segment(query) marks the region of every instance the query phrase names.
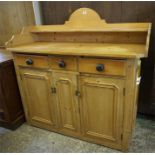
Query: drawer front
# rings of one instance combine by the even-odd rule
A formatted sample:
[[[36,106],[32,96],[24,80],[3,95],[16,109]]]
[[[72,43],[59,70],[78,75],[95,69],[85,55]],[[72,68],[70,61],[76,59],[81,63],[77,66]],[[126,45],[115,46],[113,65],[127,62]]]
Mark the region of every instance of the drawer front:
[[[41,68],[49,68],[48,61],[48,57],[46,56],[42,56],[28,55],[16,54],[18,55],[14,55],[14,56],[16,60],[17,65],[22,66],[28,67]]]
[[[125,76],[126,74],[126,68],[125,61],[121,60],[117,60],[103,59],[87,58],[80,58],[79,61],[79,71],[81,72],[88,73],[92,73],[108,75],[112,75]]]
[[[50,59],[50,65],[52,69],[59,70],[64,70],[73,71],[77,71],[77,59],[76,57],[72,57],[68,56],[70,57],[64,56],[51,56]]]

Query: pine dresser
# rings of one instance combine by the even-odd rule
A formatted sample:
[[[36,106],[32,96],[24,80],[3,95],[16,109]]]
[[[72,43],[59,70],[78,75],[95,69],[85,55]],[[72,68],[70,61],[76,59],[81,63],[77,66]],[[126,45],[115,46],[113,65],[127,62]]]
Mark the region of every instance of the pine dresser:
[[[151,25],[151,23],[117,23],[109,24],[102,20],[96,12],[88,8],[81,8],[72,13],[68,21],[63,25],[51,25],[31,26],[23,28],[20,34],[13,36],[6,44],[8,50],[12,52],[22,99],[27,122],[31,125],[48,130],[77,138],[109,147],[124,151],[128,150],[129,144],[134,127],[136,116],[137,104],[138,88],[140,81],[140,58],[147,57],[148,53]]]

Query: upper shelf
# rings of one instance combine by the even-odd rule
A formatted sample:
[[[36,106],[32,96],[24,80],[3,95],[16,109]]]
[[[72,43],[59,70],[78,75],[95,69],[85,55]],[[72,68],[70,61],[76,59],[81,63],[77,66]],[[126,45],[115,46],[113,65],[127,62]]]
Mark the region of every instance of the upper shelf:
[[[38,26],[34,26],[30,27],[30,32],[33,33],[41,33],[58,32],[147,32],[150,26],[150,23],[137,23],[139,24],[133,23],[117,24],[108,24],[104,23],[102,27],[76,27],[69,24],[61,25],[48,25]]]
[[[14,52],[37,53],[42,54],[40,53],[53,54],[67,54],[73,55],[102,56],[122,58],[134,58],[147,57],[148,53],[149,43],[150,39],[151,23],[118,23],[112,24],[106,23],[106,21],[101,19],[97,13],[91,9],[87,8],[81,8],[73,12],[68,21],[67,21],[62,25],[53,25],[31,26],[23,28],[22,32],[18,35],[14,35],[6,44],[9,50]]]

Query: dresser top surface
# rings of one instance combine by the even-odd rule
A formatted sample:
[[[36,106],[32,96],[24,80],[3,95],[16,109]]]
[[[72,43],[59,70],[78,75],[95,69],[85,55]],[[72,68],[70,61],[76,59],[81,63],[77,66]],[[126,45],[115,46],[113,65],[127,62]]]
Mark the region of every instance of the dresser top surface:
[[[145,46],[142,44],[111,44],[91,43],[57,43],[39,42],[35,42],[35,43],[17,46],[12,48],[8,48],[8,50],[19,53],[26,53],[43,54],[47,54],[66,55],[83,56],[87,56],[106,57],[127,58],[139,58],[144,57]]]

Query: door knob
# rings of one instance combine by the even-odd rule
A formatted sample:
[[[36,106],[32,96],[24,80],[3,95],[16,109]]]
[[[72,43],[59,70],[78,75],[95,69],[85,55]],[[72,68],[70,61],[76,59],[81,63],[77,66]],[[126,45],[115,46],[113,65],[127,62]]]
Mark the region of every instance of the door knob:
[[[104,65],[102,64],[97,64],[96,66],[96,70],[99,71],[99,72],[104,70]]]
[[[61,68],[65,68],[66,66],[65,62],[62,60],[58,62],[59,67]]]
[[[27,59],[26,62],[27,65],[32,65],[33,64],[33,60],[31,59]]]

